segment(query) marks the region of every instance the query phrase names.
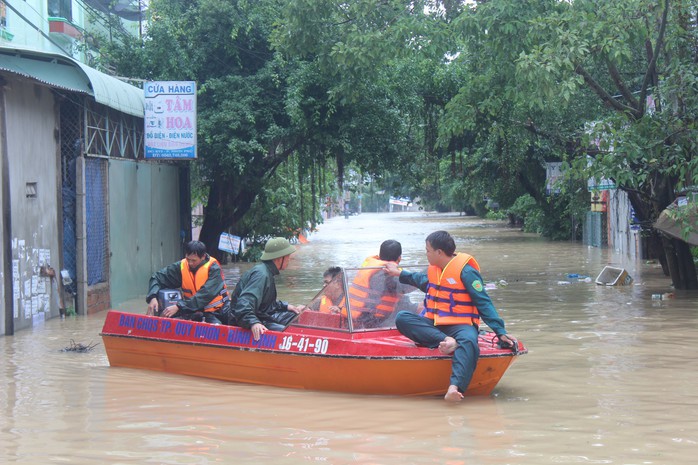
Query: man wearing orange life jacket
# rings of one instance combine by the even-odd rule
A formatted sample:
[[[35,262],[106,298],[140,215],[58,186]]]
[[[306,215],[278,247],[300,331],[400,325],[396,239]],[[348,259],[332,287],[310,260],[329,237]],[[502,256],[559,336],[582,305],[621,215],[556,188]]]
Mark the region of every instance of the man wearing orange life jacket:
[[[426,273],[402,271],[396,264],[386,264],[386,272],[393,276],[398,276],[401,283],[411,284],[425,292],[425,308],[420,315],[402,311],[397,314],[396,325],[401,333],[421,345],[439,350],[443,354],[453,354],[451,377],[445,400],[455,402],[462,400],[476,366],[479,355],[478,338],[480,318],[499,336],[501,343],[513,347],[515,342],[507,336],[503,321],[499,316],[484,288],[477,261],[470,255],[462,253],[455,254],[455,242],[447,231],[437,231],[426,237],[426,255],[430,265]]]
[[[323,291],[321,296],[310,303],[308,307],[312,310],[324,313],[339,313],[346,308],[346,301],[343,282],[343,274],[340,267],[329,267],[323,274]]]
[[[381,244],[378,256],[368,256],[360,266],[366,270],[359,270],[348,288],[349,301],[352,317],[356,327],[361,328],[374,328],[380,326],[386,319],[392,315],[401,300],[401,306],[416,309],[416,305],[410,303],[408,298],[403,300],[404,293],[408,292],[412,289],[399,284],[398,280],[391,276],[386,275],[383,268],[387,263],[399,264],[402,253],[401,243],[394,240],[386,240]]]
[[[214,324],[221,324],[221,316],[223,311],[229,304],[229,297],[221,268],[217,260],[207,254],[205,245],[199,241],[191,241],[185,245],[185,258],[160,270],[151,276],[147,300],[148,306],[147,315],[156,315],[161,310],[160,316],[187,319],[201,320]],[[159,309],[159,304],[157,298],[158,292],[162,289],[175,289],[181,287],[183,298],[164,309]]]

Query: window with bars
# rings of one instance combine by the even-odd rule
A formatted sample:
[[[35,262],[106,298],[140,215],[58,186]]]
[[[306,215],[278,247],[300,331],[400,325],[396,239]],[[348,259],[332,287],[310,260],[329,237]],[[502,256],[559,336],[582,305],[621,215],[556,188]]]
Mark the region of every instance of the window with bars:
[[[143,119],[122,113],[102,105],[94,103],[86,103],[86,129],[85,152],[87,156],[101,156],[122,158],[137,159],[143,150],[143,136],[144,132]]]

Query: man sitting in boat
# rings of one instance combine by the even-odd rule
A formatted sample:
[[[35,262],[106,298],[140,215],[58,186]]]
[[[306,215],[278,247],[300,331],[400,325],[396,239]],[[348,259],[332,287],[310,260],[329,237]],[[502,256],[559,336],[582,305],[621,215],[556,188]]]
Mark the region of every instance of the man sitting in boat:
[[[455,252],[456,246],[453,237],[446,231],[436,231],[426,237],[426,255],[430,266],[426,273],[402,270],[396,263],[386,263],[386,273],[399,277],[400,283],[408,283],[418,287],[426,293],[426,307],[420,315],[401,311],[396,316],[396,328],[404,335],[420,345],[437,349],[445,355],[453,354],[452,369],[450,384],[445,395],[445,401],[456,402],[462,400],[474,373],[480,352],[478,341],[480,318],[494,331],[503,346],[515,348],[515,342],[506,333],[505,326],[484,287],[478,263],[470,254]]]
[[[261,335],[269,330],[280,331],[284,329],[296,315],[301,313],[306,307],[293,305],[277,300],[277,294],[274,277],[287,268],[291,259],[290,255],[296,251],[286,238],[276,237],[267,241],[264,252],[260,258],[261,262],[243,274],[232,293],[230,309],[227,316],[227,324],[250,329],[255,340],[259,340]]]
[[[340,267],[329,267],[323,274],[323,289],[322,294],[311,302],[308,306],[310,310],[318,311],[324,313],[332,313],[337,314],[346,308],[346,302],[343,281],[343,274]]]
[[[229,304],[229,297],[223,274],[220,266],[216,259],[207,254],[205,244],[199,241],[190,241],[185,246],[185,258],[154,273],[150,279],[148,295],[145,301],[148,303],[147,314],[186,319],[191,319],[216,324],[221,324],[221,317],[223,312]],[[175,289],[182,288],[183,299],[163,309],[159,308],[157,296],[159,291],[163,289]]]
[[[393,318],[396,307],[406,310],[415,310],[417,306],[409,301],[405,294],[415,288],[401,285],[396,278],[385,273],[384,268],[387,263],[399,264],[402,253],[401,244],[395,240],[386,240],[380,246],[379,255],[367,257],[361,265],[362,269],[358,271],[348,289],[350,308],[355,328],[377,328]]]

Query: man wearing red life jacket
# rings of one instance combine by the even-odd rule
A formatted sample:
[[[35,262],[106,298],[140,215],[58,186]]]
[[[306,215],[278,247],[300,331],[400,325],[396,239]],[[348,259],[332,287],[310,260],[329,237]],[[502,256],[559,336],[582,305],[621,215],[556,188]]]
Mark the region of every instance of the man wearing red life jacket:
[[[147,315],[157,315],[160,310],[160,316],[187,319],[201,320],[215,324],[221,324],[222,311],[229,305],[229,297],[221,268],[217,260],[206,253],[206,247],[201,241],[190,241],[185,246],[185,258],[154,273],[150,280],[148,295],[146,299],[148,304]],[[183,296],[181,300],[163,309],[159,309],[159,305],[157,297],[159,291],[163,289],[176,289],[181,288]]]
[[[480,318],[499,336],[501,343],[513,347],[514,341],[507,336],[503,321],[499,316],[484,288],[477,261],[471,255],[455,252],[455,242],[447,231],[435,231],[426,238],[426,255],[430,265],[426,273],[402,271],[395,263],[387,263],[385,269],[388,274],[399,277],[400,282],[413,285],[425,292],[425,308],[420,315],[401,311],[396,315],[396,326],[401,333],[421,345],[439,350],[443,354],[453,354],[451,377],[445,400],[455,402],[461,401],[474,372],[479,355],[478,338]]]

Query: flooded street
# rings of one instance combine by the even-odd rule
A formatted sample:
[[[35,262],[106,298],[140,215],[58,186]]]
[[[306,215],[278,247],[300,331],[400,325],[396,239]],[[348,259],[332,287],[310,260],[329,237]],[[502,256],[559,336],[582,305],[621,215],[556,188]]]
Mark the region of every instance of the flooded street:
[[[612,251],[565,242],[551,242],[497,223],[453,214],[394,213],[336,217],[319,226],[307,244],[299,245],[288,270],[276,279],[280,297],[293,303],[307,303],[322,286],[322,272],[329,266],[358,266],[366,256],[377,254],[381,241],[394,238],[403,244],[403,265],[425,264],[424,239],[433,230],[446,229],[456,238],[457,250],[471,253],[479,263],[490,294],[511,335],[524,341],[530,351],[508,370],[490,398],[468,398],[455,406],[439,398],[376,397],[292,390],[231,383],[122,368],[110,368],[99,334],[105,315],[50,320],[37,327],[0,339],[0,463],[141,464],[374,464],[525,465],[566,464],[692,464],[698,452],[698,362],[693,351],[698,337],[698,294],[676,292],[673,299],[653,300],[651,295],[674,292],[656,264],[626,261]],[[626,268],[635,281],[629,286],[597,286],[593,281],[606,264]],[[231,287],[251,263],[224,266]],[[61,352],[73,342],[100,344],[88,353]],[[143,298],[121,309],[141,313],[146,310]],[[590,277],[592,282],[569,277],[570,273]]]

